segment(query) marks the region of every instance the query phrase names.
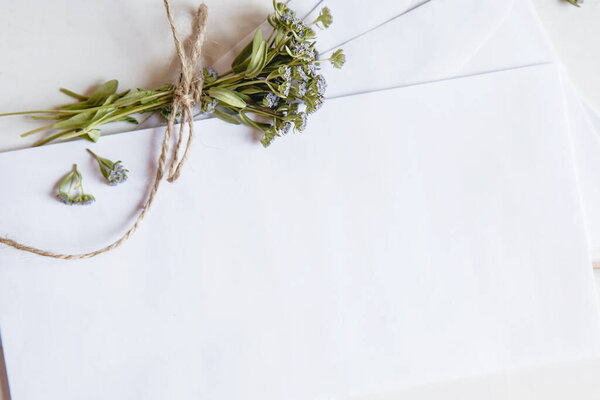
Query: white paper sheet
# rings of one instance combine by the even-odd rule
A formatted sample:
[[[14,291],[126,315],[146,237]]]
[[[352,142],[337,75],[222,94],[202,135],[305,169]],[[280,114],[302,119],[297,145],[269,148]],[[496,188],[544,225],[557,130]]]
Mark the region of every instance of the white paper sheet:
[[[0,249],[0,322],[13,399],[41,398],[86,399],[345,398],[396,389],[416,383],[591,355],[598,350],[600,330],[582,219],[556,71],[548,65],[332,100],[312,118],[308,132],[282,139],[267,150],[260,149],[248,130],[214,121],[197,122],[200,133],[180,182],[165,185],[140,231],[120,249],[92,260],[65,262],[44,259],[5,248]],[[0,209],[3,230],[19,239],[48,248],[82,252],[119,233],[139,205],[151,177],[162,129],[109,136],[95,146],[99,153],[126,160],[132,176],[125,187],[102,186],[81,141],[0,155],[0,169],[20,172],[0,177],[0,184],[14,189],[3,196],[16,207]],[[51,199],[51,182],[69,168],[70,161],[78,161],[98,202],[90,208],[69,208]]]

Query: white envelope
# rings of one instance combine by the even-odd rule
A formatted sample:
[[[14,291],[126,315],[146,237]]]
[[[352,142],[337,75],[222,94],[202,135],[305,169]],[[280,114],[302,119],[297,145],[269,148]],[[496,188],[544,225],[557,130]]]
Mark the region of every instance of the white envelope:
[[[456,77],[547,63],[560,64],[529,1],[484,2],[432,0],[407,14],[401,15],[382,26],[376,28],[344,46],[349,62],[343,70],[325,73],[332,88],[328,95],[335,97]],[[573,148],[589,237],[590,252],[594,260],[600,259],[600,140],[597,131],[589,119],[593,117],[583,104],[569,79],[560,66],[564,85],[567,116],[572,134]],[[384,7],[376,7],[370,12],[386,15],[389,10]],[[468,13],[470,20],[478,23],[460,23]],[[422,26],[428,26],[427,35],[422,35]],[[407,55],[397,64],[398,54]],[[429,52],[435,54],[437,58],[428,57]],[[445,17],[431,18],[435,14]]]
[[[343,398],[392,390],[417,383],[594,354],[598,349],[599,326],[582,216],[570,150],[560,84],[553,66],[539,66],[333,100],[315,115],[306,134],[278,140],[267,152],[259,148],[248,130],[214,121],[197,122],[200,133],[180,182],[162,187],[157,203],[140,232],[124,247],[97,259],[66,264],[0,248],[0,320],[13,398],[252,398]],[[92,209],[72,209],[52,201],[48,182],[69,168],[56,160],[82,152],[85,143],[77,142],[0,155],[1,169],[23,166],[22,175],[1,177],[0,181],[15,189],[4,198],[20,206],[0,211],[6,233],[48,248],[82,252],[119,233],[131,218],[149,182],[162,129],[105,137],[95,148],[125,159],[133,173],[127,186],[107,189],[89,177],[86,182],[99,199]],[[346,117],[359,114],[388,116],[391,120]],[[80,165],[93,175],[92,161],[82,156]],[[135,147],[137,154],[115,154]],[[330,80],[332,93],[340,87]]]

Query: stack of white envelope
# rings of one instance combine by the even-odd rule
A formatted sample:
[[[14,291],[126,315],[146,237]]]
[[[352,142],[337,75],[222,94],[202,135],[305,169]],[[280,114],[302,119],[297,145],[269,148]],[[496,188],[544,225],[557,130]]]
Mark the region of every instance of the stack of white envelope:
[[[398,1],[292,0],[290,5],[310,21],[324,4],[334,10],[335,24],[318,36],[323,56],[343,44],[348,61],[342,70],[325,70],[330,100],[310,118],[308,131],[276,140],[268,150],[261,149],[252,130],[212,119],[195,122],[198,135],[179,182],[162,185],[156,203],[139,231],[124,246],[94,259],[68,262],[48,259],[0,247],[0,329],[13,399],[345,399],[395,391],[416,384],[600,355],[600,323],[590,260],[600,254],[600,118],[580,100],[563,72],[528,1],[461,0]],[[65,172],[60,154],[76,154],[88,144],[79,141],[0,154],[0,170],[21,172],[1,175],[2,198],[0,234],[51,250],[84,253],[117,238],[135,217],[151,183],[164,127],[107,136],[94,146],[99,154],[125,154],[130,180],[112,191],[89,179],[86,184],[99,200],[91,207],[67,207],[54,200],[46,182]],[[79,162],[91,169],[93,161],[82,156]],[[216,66],[227,66],[235,49]]]

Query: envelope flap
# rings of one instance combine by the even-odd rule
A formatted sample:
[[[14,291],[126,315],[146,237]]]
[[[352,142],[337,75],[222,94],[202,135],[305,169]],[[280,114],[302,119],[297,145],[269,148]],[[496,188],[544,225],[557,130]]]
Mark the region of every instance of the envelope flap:
[[[401,86],[441,79],[455,75],[462,67],[488,40],[501,25],[510,12],[513,2],[488,0],[474,2],[469,0],[431,0],[408,13],[404,14],[366,34],[343,45],[347,60],[346,65],[340,70],[331,71],[332,67],[327,65],[324,70],[330,89],[327,95],[334,97],[384,89],[394,86]],[[355,79],[369,71],[369,65],[380,63],[377,67],[378,72],[367,79]],[[322,57],[327,58],[328,52]],[[395,52],[392,58],[390,52]]]

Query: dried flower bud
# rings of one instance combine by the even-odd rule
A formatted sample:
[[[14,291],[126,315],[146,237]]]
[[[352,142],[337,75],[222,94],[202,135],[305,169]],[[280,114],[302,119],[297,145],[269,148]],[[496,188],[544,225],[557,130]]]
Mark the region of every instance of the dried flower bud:
[[[339,69],[343,66],[346,60],[345,56],[342,49],[337,49],[332,55],[329,59],[329,60],[334,67]]]
[[[78,171],[76,163],[72,171],[67,174],[61,181],[58,186],[56,198],[64,204],[71,205],[88,205],[96,201],[93,195],[84,193],[82,185],[82,174]]]
[[[318,27],[320,22],[321,25],[319,26],[323,28],[327,28],[331,25],[332,21],[332,16],[329,8],[327,7],[323,7],[320,12],[319,16],[311,25],[316,23]]]
[[[124,168],[121,161],[114,162],[106,158],[97,155],[89,149],[86,150],[95,158],[98,163],[101,173],[107,181],[110,186],[114,186],[127,180],[127,174],[128,170]]]

